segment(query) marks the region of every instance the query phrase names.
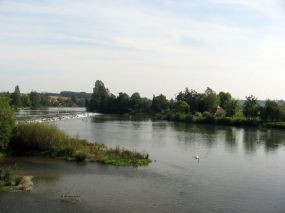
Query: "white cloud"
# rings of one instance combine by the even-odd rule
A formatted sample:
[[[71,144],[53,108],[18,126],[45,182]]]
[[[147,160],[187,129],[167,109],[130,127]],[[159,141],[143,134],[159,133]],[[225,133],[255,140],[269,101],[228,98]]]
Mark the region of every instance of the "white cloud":
[[[219,4],[223,4],[236,6],[240,6],[248,8],[256,11],[268,17],[273,19],[284,18],[284,2],[283,4],[282,0],[210,0],[210,2]]]
[[[100,78],[110,85],[115,85],[112,89],[116,91],[125,90],[129,92],[140,91],[146,95],[150,96],[154,93],[162,92],[172,96],[186,85],[202,91],[207,85],[219,90],[229,90],[236,96],[242,97],[251,92],[261,96],[265,94],[261,85],[269,79],[278,83],[285,76],[281,72],[285,67],[283,58],[285,46],[284,37],[285,33],[275,24],[259,29],[233,25],[208,18],[202,21],[193,15],[185,16],[180,15],[178,11],[163,11],[158,8],[128,1],[62,1],[44,5],[37,3],[32,4],[20,3],[16,1],[5,1],[0,4],[0,69],[11,70],[30,69],[38,75],[26,81],[25,86],[28,90],[29,84],[38,85],[39,89],[52,91],[65,89],[90,90],[95,80]],[[238,5],[251,8],[275,19],[279,18],[280,8],[277,9],[278,1],[256,0],[247,1],[243,0],[209,0],[213,3],[217,4]],[[42,78],[48,78],[44,83],[34,83]],[[248,76],[248,86],[244,81],[244,76]],[[280,77],[274,79],[274,73]],[[255,78],[260,80],[255,84]],[[16,83],[10,81],[13,87]],[[282,93],[276,93],[280,98]],[[9,82],[8,77],[4,82]],[[80,82],[76,86],[74,82]],[[49,81],[55,82],[50,85]]]

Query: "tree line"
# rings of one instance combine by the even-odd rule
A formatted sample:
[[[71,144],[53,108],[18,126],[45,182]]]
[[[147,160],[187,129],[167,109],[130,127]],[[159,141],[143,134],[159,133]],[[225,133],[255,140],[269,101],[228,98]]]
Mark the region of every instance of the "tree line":
[[[177,117],[182,116],[210,117],[214,118],[221,117],[235,118],[235,117],[248,119],[249,120],[257,120],[269,122],[274,121],[280,121],[285,120],[285,105],[273,100],[266,100],[262,106],[256,97],[252,95],[246,97],[245,101],[241,105],[241,101],[237,100],[228,92],[221,92],[217,93],[209,87],[202,94],[192,89],[191,90],[187,88],[176,95],[175,99],[168,100],[165,95],[161,94],[150,99],[143,97],[137,92],[133,93],[130,97],[127,93],[121,92],[117,95],[112,94],[102,81],[98,80],[95,84],[91,97],[86,104],[88,111],[113,114],[138,113],[142,113],[159,114]]]
[[[30,93],[26,94],[21,93],[19,86],[17,85],[13,93],[5,92],[0,93],[7,98],[9,103],[14,109],[23,108],[30,108],[35,109],[45,107],[85,107],[86,103],[86,101],[90,96],[90,94],[82,92],[78,92],[64,91],[59,94],[55,93],[40,93],[36,91],[31,91]]]

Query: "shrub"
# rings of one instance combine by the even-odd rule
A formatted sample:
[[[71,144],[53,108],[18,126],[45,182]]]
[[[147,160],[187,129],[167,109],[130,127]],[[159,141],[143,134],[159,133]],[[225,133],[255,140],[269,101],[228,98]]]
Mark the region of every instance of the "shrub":
[[[142,164],[147,165],[150,161],[147,155],[139,153],[134,151],[130,151],[118,148],[114,149],[108,149],[104,144],[89,143],[88,141],[76,138],[70,138],[63,132],[56,127],[48,124],[38,123],[19,123],[14,130],[14,133],[11,144],[12,148],[18,152],[22,152],[32,154],[44,154],[50,157],[56,157],[63,158],[67,160],[75,160],[80,162],[85,161],[98,161],[115,165],[140,165]]]
[[[208,112],[203,112],[203,114],[204,122],[209,124],[210,122],[210,124],[215,123],[216,119],[216,118],[212,113]]]
[[[22,177],[15,175],[12,171],[12,169],[7,167],[8,168],[0,168],[0,186],[15,186],[19,184],[21,182],[22,178]]]
[[[13,111],[11,107],[9,106],[8,99],[2,95],[0,95],[0,151],[3,150],[5,150],[8,146],[13,128],[15,123],[15,116]]]
[[[14,129],[13,136],[11,141],[11,145],[15,150],[22,151],[32,151],[47,152],[51,154],[55,154],[64,148],[66,148],[66,144],[68,143],[68,136],[61,131],[56,127],[52,125],[47,124],[29,123],[19,123]]]
[[[82,151],[77,151],[79,152],[76,152],[74,156],[76,161],[78,162],[82,162],[87,160],[88,154],[86,152]]]

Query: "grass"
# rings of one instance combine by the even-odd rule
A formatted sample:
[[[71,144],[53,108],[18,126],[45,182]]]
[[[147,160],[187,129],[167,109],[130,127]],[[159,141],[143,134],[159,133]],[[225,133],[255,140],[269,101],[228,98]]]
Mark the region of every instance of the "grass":
[[[196,113],[193,115],[190,113],[169,112],[168,112],[167,113],[158,115],[159,120],[160,119],[172,121],[185,122],[191,123],[206,124],[226,125],[227,126],[257,126],[262,124],[261,120],[257,118],[249,119],[242,117],[237,116],[235,117],[217,117],[213,114],[206,112],[202,114],[203,113]]]
[[[150,162],[148,154],[144,154],[133,151],[126,150],[118,147],[114,148],[107,148],[104,144],[91,143],[85,140],[70,137],[56,127],[52,125],[44,123],[19,123],[14,130],[12,139],[10,145],[11,149],[17,154],[21,154],[40,155],[72,161],[84,162],[85,161],[94,161],[119,166],[137,166],[148,165]]]
[[[14,174],[14,172],[12,172],[12,169],[8,167],[1,167],[0,170],[0,191],[10,191],[10,189],[11,187],[19,185],[22,179],[22,177]]]

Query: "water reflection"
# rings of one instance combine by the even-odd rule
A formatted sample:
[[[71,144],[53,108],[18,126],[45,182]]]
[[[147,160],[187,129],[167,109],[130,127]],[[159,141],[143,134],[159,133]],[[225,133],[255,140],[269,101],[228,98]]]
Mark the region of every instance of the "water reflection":
[[[268,152],[269,151],[276,151],[280,145],[284,145],[285,141],[284,139],[284,135],[282,136],[280,135],[284,133],[279,130],[268,130],[266,131],[265,131],[261,138],[265,146],[265,150]]]
[[[129,114],[123,115],[106,115],[100,114],[102,115],[98,115],[92,118],[92,121],[96,123],[102,123],[112,121],[138,121],[136,122],[143,121],[149,121],[150,119],[150,117],[148,117],[140,115],[127,115]]]
[[[248,153],[255,153],[257,149],[257,147],[260,141],[259,140],[260,136],[260,132],[256,129],[252,129],[248,128],[250,129],[244,129],[243,134],[243,142],[245,150]]]
[[[229,128],[231,127],[227,128],[226,127],[225,134],[225,140],[226,148],[230,151],[235,151],[237,148],[237,133],[238,135],[237,129],[233,128]]]
[[[173,129],[172,131],[175,130],[174,132],[178,132],[180,134],[176,134],[178,140],[181,141],[185,142],[186,144],[189,143],[198,142],[206,144],[208,148],[210,148],[215,145],[221,136],[219,127],[215,126],[207,125],[197,125],[193,124],[181,123],[174,122],[169,124]]]

